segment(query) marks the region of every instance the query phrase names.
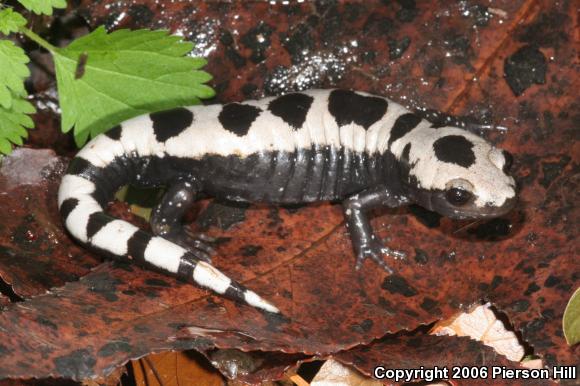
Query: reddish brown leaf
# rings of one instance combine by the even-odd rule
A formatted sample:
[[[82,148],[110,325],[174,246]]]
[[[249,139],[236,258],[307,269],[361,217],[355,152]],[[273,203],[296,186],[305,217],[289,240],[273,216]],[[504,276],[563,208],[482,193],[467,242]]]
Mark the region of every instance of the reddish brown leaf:
[[[411,377],[399,379],[383,378],[386,382],[397,384],[407,382],[425,380],[432,383],[434,377],[441,380],[447,380],[460,385],[464,384],[475,385],[489,385],[492,381],[494,385],[556,385],[554,381],[547,379],[527,379],[523,380],[521,375],[513,378],[498,376],[504,371],[524,370],[494,351],[494,350],[468,338],[423,335],[419,336],[402,336],[387,338],[368,346],[353,349],[333,355],[335,359],[345,364],[353,366],[367,376],[374,376],[374,369],[381,365],[380,374],[390,374],[387,370],[403,370],[438,369],[436,371],[408,375],[400,372],[399,377]],[[494,375],[494,370],[499,372]]]
[[[43,293],[49,289],[77,279],[98,263],[99,259],[87,254],[84,250],[74,245],[63,230],[59,217],[55,195],[65,165],[64,161],[49,150],[34,150],[24,148],[15,150],[11,156],[3,159],[0,171],[0,211],[2,218],[0,225],[0,278],[8,285],[6,293],[14,300]]]
[[[67,162],[49,150],[35,150],[23,148],[14,151],[12,155],[3,159],[0,171],[0,211],[2,218],[0,225],[0,286],[4,287],[3,293],[14,301],[44,293],[51,288],[61,286],[67,282],[76,280],[101,262],[101,258],[87,253],[86,250],[74,244],[64,230],[57,210],[56,193]],[[129,214],[125,205],[115,204],[111,209],[115,215],[143,225],[136,217]]]
[[[212,205],[200,214],[200,226],[209,227],[208,233],[222,238],[215,264],[280,306],[286,318],[271,317],[135,266],[104,264],[78,281],[5,310],[0,316],[0,377],[45,377],[51,375],[78,379],[103,376],[128,360],[154,351],[220,347],[313,354],[329,354],[348,349],[402,329],[409,330],[449,316],[484,298],[506,313],[517,330],[548,364],[576,364],[580,348],[566,346],[561,329],[561,315],[580,277],[576,256],[578,220],[578,148],[575,131],[578,125],[576,53],[572,30],[577,21],[572,2],[555,5],[548,1],[496,1],[492,10],[473,2],[425,2],[410,8],[412,2],[312,3],[285,6],[254,2],[186,4],[142,0],[133,2],[81,2],[80,12],[86,13],[94,25],[105,21],[120,27],[153,26],[178,30],[195,41],[197,53],[209,53],[208,70],[213,73],[220,101],[231,101],[307,87],[343,86],[378,93],[414,106],[439,109],[508,127],[509,131],[483,133],[515,155],[515,173],[522,186],[519,208],[506,218],[485,222],[457,223],[418,209],[378,212],[372,223],[381,236],[390,238],[389,245],[409,252],[410,258],[392,263],[397,273],[389,278],[369,261],[359,273],[353,269],[354,259],[339,207],[328,204],[283,209],[260,207],[225,209]],[[0,275],[24,298],[84,275],[98,260],[66,241],[56,211],[56,181],[7,189],[6,177],[0,177],[0,189],[12,196],[0,196],[0,210],[13,214],[1,229]],[[506,60],[525,67],[527,57],[518,50],[531,46],[523,52],[536,59],[539,53],[547,59],[545,83],[534,81],[517,97],[503,78],[521,76],[505,70]],[[41,237],[33,250],[24,241],[28,231]],[[59,247],[49,249],[48,229],[58,236]],[[377,352],[373,347],[361,358],[369,363]],[[35,197],[29,205],[17,197]]]

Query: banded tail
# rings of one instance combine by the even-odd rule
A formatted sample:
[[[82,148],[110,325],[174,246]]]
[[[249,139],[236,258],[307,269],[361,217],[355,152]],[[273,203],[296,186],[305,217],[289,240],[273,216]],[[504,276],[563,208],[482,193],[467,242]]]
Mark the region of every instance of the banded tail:
[[[66,173],[62,180],[58,195],[58,206],[67,230],[81,243],[113,257],[131,260],[177,276],[181,279],[209,289],[221,295],[269,312],[278,313],[278,309],[255,293],[231,279],[214,267],[204,261],[200,261],[184,248],[161,237],[154,236],[125,221],[113,217],[105,213],[103,208],[121,186],[135,180],[140,161],[138,157],[131,157],[120,153],[120,143],[105,135],[101,135],[95,138],[72,160]],[[103,154],[101,150],[109,145],[109,154]]]

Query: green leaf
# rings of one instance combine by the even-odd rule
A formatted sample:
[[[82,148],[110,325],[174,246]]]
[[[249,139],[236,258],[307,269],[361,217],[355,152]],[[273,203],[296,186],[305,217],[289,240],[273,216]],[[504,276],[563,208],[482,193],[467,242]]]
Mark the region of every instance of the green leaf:
[[[37,14],[41,14],[52,15],[53,11],[53,8],[66,8],[67,5],[66,0],[18,0],[24,7],[33,12]]]
[[[0,153],[5,154],[9,154],[12,149],[12,144],[18,145],[22,145],[23,139],[28,136],[26,129],[34,126],[32,119],[27,114],[35,113],[34,107],[25,99],[26,93],[23,82],[25,78],[29,76],[29,71],[26,65],[29,60],[22,49],[9,40],[0,40]]]
[[[12,94],[21,96],[26,94],[23,83],[24,79],[30,75],[30,73],[26,65],[29,59],[21,48],[17,46],[12,42],[7,40],[0,40],[0,106],[6,108],[10,108],[12,103]]]
[[[9,154],[12,148],[11,143],[17,145],[22,145],[23,141],[28,135],[26,128],[32,128],[34,125],[32,119],[26,114],[32,114],[35,110],[31,103],[20,97],[14,97],[11,107],[7,108],[0,106],[0,153]]]
[[[20,28],[26,25],[26,20],[23,16],[16,12],[14,12],[12,8],[6,8],[0,11],[0,32],[7,35],[13,32],[17,32]]]
[[[580,287],[574,293],[568,303],[564,312],[563,321],[563,332],[567,342],[570,346],[576,344],[580,342]]]
[[[107,34],[104,28],[100,27],[91,33],[72,42],[68,47],[56,50],[54,54],[56,73],[62,116],[61,126],[64,133],[74,128],[75,140],[80,147],[90,136],[94,137],[122,121],[147,112],[200,103],[200,98],[208,98],[214,96],[214,91],[204,83],[212,79],[210,74],[197,70],[207,62],[202,59],[185,56],[192,48],[192,44],[182,41],[180,37],[168,35],[167,31],[136,30],[138,31],[120,30]]]

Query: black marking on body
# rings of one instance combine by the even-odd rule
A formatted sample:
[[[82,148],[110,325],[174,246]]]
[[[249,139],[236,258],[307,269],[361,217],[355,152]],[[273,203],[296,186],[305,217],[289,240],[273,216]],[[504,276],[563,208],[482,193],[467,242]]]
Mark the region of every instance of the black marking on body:
[[[127,242],[127,255],[131,258],[140,259],[144,257],[144,253],[146,248],[148,244],[152,238],[152,236],[144,231],[138,230],[131,236]]]
[[[348,90],[333,90],[330,94],[328,107],[329,111],[335,119],[339,127],[352,123],[362,126],[366,130],[384,116],[388,108],[388,104],[386,100],[382,98],[371,96],[364,96]]]
[[[110,138],[117,141],[118,140],[120,139],[122,130],[122,126],[121,125],[117,125],[106,132],[105,135]]]
[[[270,180],[273,186],[277,186],[279,190],[282,189],[280,193],[284,194],[286,188],[290,182],[292,174],[294,169],[293,160],[294,152],[273,151],[273,154]]]
[[[215,197],[236,201],[265,202],[287,204],[325,200],[337,200],[362,189],[369,184],[392,182],[399,177],[392,175],[397,163],[395,159],[387,161],[388,167],[373,158],[382,156],[357,153],[343,147],[335,149],[331,146],[312,147],[307,149],[298,149],[293,152],[267,151],[251,154],[245,157],[232,156],[207,155],[199,159],[167,156],[161,158],[149,156],[132,158],[127,156],[117,157],[104,168],[98,167],[79,157],[73,159],[68,173],[81,176],[94,184],[95,192],[91,195],[104,207],[111,199],[120,186],[130,183],[139,186],[161,186],[181,178],[189,179],[193,176],[203,176],[203,191]]]
[[[289,165],[288,175],[283,194],[284,201],[292,201],[292,198],[297,197],[302,197],[305,184],[306,186],[306,178],[309,155],[305,149],[298,149],[290,155],[292,161]]]
[[[75,157],[70,161],[66,174],[78,176],[87,180],[94,184],[95,190],[92,194],[93,198],[101,205],[105,205],[120,186],[118,182],[124,182],[129,175],[133,173],[133,168],[128,165],[126,158],[120,157],[115,158],[115,162],[111,162],[105,169],[94,165],[85,159],[80,157]]]
[[[81,176],[87,178],[86,174],[93,169],[97,169],[97,167],[93,165],[87,160],[83,158],[79,157],[74,157],[71,161],[68,166],[67,170],[67,174]],[[88,178],[87,179],[92,181],[92,179]]]
[[[225,296],[232,299],[239,300],[243,300],[244,298],[244,294],[245,290],[241,285],[237,283],[232,281],[226,290],[225,294],[223,295]]]
[[[279,117],[296,130],[300,129],[303,125],[306,119],[307,114],[314,99],[312,96],[300,93],[293,93],[291,94],[283,95],[273,100],[269,103],[268,108],[272,114]]]
[[[79,202],[79,200],[75,198],[69,198],[65,200],[64,200],[61,205],[59,210],[62,217],[66,222],[66,220],[70,214],[77,206]]]
[[[313,147],[308,165],[306,183],[304,191],[304,199],[311,202],[315,202],[321,200],[321,192],[324,186],[324,182],[327,156],[325,151],[326,147],[318,146]]]
[[[411,143],[407,143],[404,148],[400,159],[402,163],[410,164],[409,163],[409,159],[411,147]]]
[[[326,171],[324,175],[323,189],[321,191],[321,197],[328,197],[337,194],[338,190],[337,187],[338,181],[339,159],[339,152],[336,147],[332,146],[327,146],[328,150],[326,154]]]
[[[170,138],[178,135],[192,124],[194,117],[193,113],[189,110],[184,108],[177,108],[169,110],[149,114],[153,124],[153,128],[155,136],[159,142],[164,142]]]
[[[186,252],[184,256],[180,259],[180,263],[178,269],[177,274],[180,279],[190,282],[194,282],[193,278],[193,274],[196,266],[197,265],[196,261],[197,261],[196,257],[190,252]]]
[[[160,175],[170,178],[180,174],[198,176],[203,175],[202,190],[209,195],[217,198],[240,202],[268,202],[274,204],[290,204],[341,199],[372,184],[379,183],[386,183],[396,177],[379,162],[370,159],[374,157],[385,157],[378,154],[371,156],[365,153],[357,153],[346,149],[318,148],[314,147],[306,149],[298,149],[294,152],[269,151],[254,153],[244,157],[234,156],[207,155],[198,159],[190,159],[167,156],[162,158],[150,157],[147,168],[155,171],[156,179]],[[388,161],[391,169],[395,170],[396,160]],[[150,172],[142,172],[142,180],[149,177]],[[377,167],[371,171],[375,162]]]
[[[404,148],[400,158],[399,166],[400,176],[401,182],[405,183],[409,183],[411,180],[410,174],[410,170],[413,165],[411,165],[409,157],[410,157],[411,143],[407,143]]]
[[[247,134],[251,125],[260,114],[263,111],[257,107],[249,105],[237,103],[230,103],[223,106],[223,108],[218,117],[219,121],[225,129],[241,137]]]
[[[401,138],[416,127],[420,123],[422,119],[421,117],[415,114],[411,113],[407,113],[402,115],[397,118],[391,130],[388,145],[390,147],[392,143]]]
[[[452,163],[463,167],[468,168],[475,163],[475,155],[473,151],[473,143],[468,140],[464,137],[459,135],[449,135],[437,139],[433,144],[436,157],[443,162]]]
[[[90,240],[95,234],[109,223],[115,220],[111,217],[102,212],[95,212],[89,216],[89,219],[87,225],[87,238]]]

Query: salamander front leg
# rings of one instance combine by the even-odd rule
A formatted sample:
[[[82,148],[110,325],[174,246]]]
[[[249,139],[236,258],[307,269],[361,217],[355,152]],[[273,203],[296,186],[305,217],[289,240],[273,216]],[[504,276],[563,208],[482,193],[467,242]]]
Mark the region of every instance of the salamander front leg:
[[[362,192],[350,197],[343,202],[343,205],[347,228],[349,231],[357,259],[355,269],[360,269],[365,259],[369,257],[390,274],[394,272],[383,259],[383,255],[388,255],[395,258],[404,258],[405,254],[403,252],[391,249],[383,244],[373,231],[366,215],[366,212],[374,208],[381,207],[390,207],[392,208],[402,206],[408,202],[407,198],[393,193],[384,186],[380,186]]]
[[[153,210],[150,223],[154,234],[158,235],[179,245],[188,250],[197,258],[207,262],[211,262],[211,256],[216,253],[210,244],[214,239],[204,234],[196,234],[183,227],[182,218],[197,198],[200,188],[198,184],[187,181],[180,181],[175,184],[171,185],[163,197],[161,201]]]

